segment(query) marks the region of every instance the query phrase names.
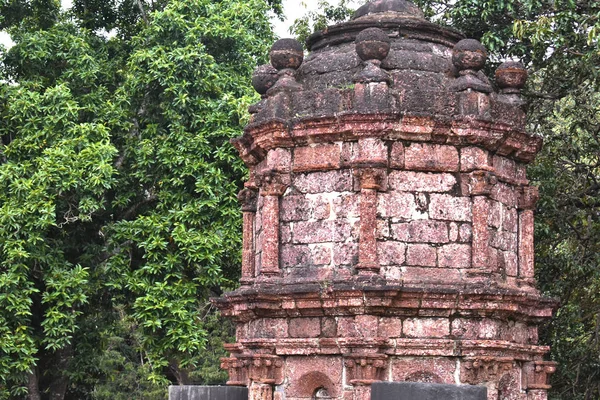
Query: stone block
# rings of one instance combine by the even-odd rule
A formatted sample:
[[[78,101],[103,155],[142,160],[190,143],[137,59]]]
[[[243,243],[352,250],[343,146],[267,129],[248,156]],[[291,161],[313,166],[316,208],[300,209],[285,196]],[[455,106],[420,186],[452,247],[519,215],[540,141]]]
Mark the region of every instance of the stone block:
[[[488,151],[482,149],[477,147],[466,147],[460,150],[460,170],[463,172],[469,172],[474,170],[483,169],[490,169],[490,164],[489,155]]]
[[[386,193],[380,193],[378,196],[378,203],[377,208],[378,216],[385,218],[391,217],[411,220],[422,219],[427,219],[427,214],[419,211],[414,195],[410,193],[393,191]]]
[[[390,237],[390,229],[389,220],[387,219],[378,219],[377,222],[377,239],[382,240],[391,238]]]
[[[281,204],[281,221],[287,222],[290,221],[307,221],[310,217],[310,213],[309,202],[304,195],[288,195],[282,197]]]
[[[321,331],[322,337],[329,338],[335,337],[337,332],[337,323],[335,319],[336,318],[327,317],[325,317],[321,319]]]
[[[385,241],[381,242],[378,242],[378,253],[379,263],[386,266],[389,265],[402,265],[405,260],[406,248],[406,244],[401,242],[393,241]]]
[[[169,400],[248,400],[248,390],[246,387],[226,386],[169,386]]]
[[[321,323],[320,318],[292,318],[289,323],[289,336],[293,338],[315,338],[320,337],[321,333]]]
[[[332,256],[332,252],[331,245],[327,244],[319,244],[317,245],[312,245],[308,247],[311,249],[312,257],[312,261],[313,265],[327,265],[331,264]]]
[[[527,166],[519,163],[520,164],[516,164],[515,173],[515,178],[519,181],[527,181]]]
[[[290,171],[291,165],[291,153],[289,149],[277,148],[269,151],[267,155],[266,164],[265,168],[269,170],[285,173]]]
[[[518,237],[517,233],[500,230],[497,231],[492,233],[490,242],[491,246],[501,250],[508,251],[517,251]]]
[[[355,323],[361,331],[362,336],[369,338],[373,338],[377,336],[378,328],[378,317],[373,315],[357,315],[355,318]]]
[[[459,225],[455,222],[451,222],[449,225],[449,241],[451,242],[455,242],[459,241]]]
[[[505,207],[502,203],[495,201],[490,201],[490,210],[487,221],[488,225],[494,228],[501,228],[503,220]]]
[[[379,138],[362,138],[358,141],[357,152],[357,156],[354,161],[358,163],[370,163],[386,165],[388,164],[388,151],[387,144]]]
[[[287,244],[291,243],[291,228],[289,223],[282,223],[280,226],[280,239],[282,244]]]
[[[359,195],[353,193],[349,194],[345,193],[334,197],[332,202],[333,204],[333,210],[336,218],[356,218],[360,216],[359,209]]]
[[[439,267],[448,268],[471,268],[471,245],[467,244],[448,244],[438,248],[438,263]]]
[[[354,317],[340,317],[337,321],[337,337],[363,337],[363,333],[360,326],[356,322]]]
[[[420,192],[436,192],[440,193],[447,192],[453,189],[457,182],[455,177],[451,174],[445,173],[428,173],[408,171],[392,171],[389,176],[388,180],[390,188],[401,191]]]
[[[310,196],[310,217],[318,220],[330,218],[331,214],[331,210],[330,197],[332,196]]]
[[[487,388],[484,386],[464,386],[440,384],[415,382],[377,382],[372,385],[371,396],[371,400],[464,400],[487,400]]]
[[[341,158],[341,146],[337,144],[321,144],[311,146],[296,148],[294,151],[294,160],[293,169],[295,172],[320,171],[340,168]]]
[[[438,145],[426,143],[414,143],[405,148],[405,169],[412,170],[438,172],[453,172],[458,171],[459,163],[458,151],[455,147],[451,146]]]
[[[392,266],[388,267],[384,266],[381,269],[381,275],[386,279],[390,281],[396,281],[401,279],[402,277],[402,268],[397,266]]]
[[[305,266],[309,264],[311,260],[311,252],[308,246],[304,245],[283,245],[281,248],[281,263],[283,268],[292,268],[300,266]]]
[[[358,245],[355,243],[345,243],[343,244],[336,244],[333,248],[333,260],[335,265],[355,265],[358,261]]]
[[[450,331],[450,323],[448,319],[444,318],[408,318],[403,323],[403,333],[405,337],[418,338],[441,338],[449,335]]]
[[[335,171],[320,172],[316,172],[299,174],[294,177],[293,184],[297,190],[303,193],[317,193],[340,192],[352,191],[353,187],[353,178],[350,170],[333,170]]]
[[[404,159],[404,146],[402,142],[393,142],[390,157],[390,167],[394,169],[404,169],[405,164]]]
[[[516,177],[516,162],[506,157],[504,157],[497,155],[493,155],[493,165],[496,175],[501,179],[510,181],[514,181]]]
[[[407,252],[407,265],[418,266],[433,267],[437,266],[437,249],[431,245],[425,244],[409,244]]]
[[[346,168],[352,166],[352,162],[356,157],[358,142],[343,142],[341,152],[341,161],[342,167]]]
[[[487,318],[479,319],[456,318],[452,321],[451,330],[454,337],[462,339],[473,340],[479,339],[492,340],[500,339],[501,325],[499,321]]]
[[[502,252],[502,256],[504,260],[504,264],[505,272],[507,276],[515,277],[518,276],[518,256],[516,252],[510,251]]]
[[[378,337],[385,338],[396,338],[401,337],[402,333],[402,321],[400,318],[390,317],[381,317],[379,321],[378,328]]]
[[[447,243],[449,239],[448,225],[444,222],[425,220],[419,220],[406,223],[391,224],[392,235],[396,240],[413,243]]]
[[[468,197],[460,197],[444,194],[431,194],[430,199],[429,214],[432,219],[469,222],[472,220],[472,210],[471,199]]]
[[[472,239],[472,226],[469,224],[461,224],[459,231],[459,241],[462,242],[470,242]]]
[[[491,199],[502,202],[505,205],[509,207],[516,207],[518,203],[518,195],[514,188],[514,187],[505,184],[499,183],[492,188],[491,195]]]
[[[295,223],[292,232],[292,239],[294,243],[313,243],[336,242],[341,242],[350,237],[352,227],[347,221],[341,220],[318,220],[316,221],[302,221]]]
[[[446,269],[442,271],[437,267],[414,267],[410,266],[408,267],[404,267],[402,277],[406,282],[419,283],[429,283],[442,281],[446,283],[461,281],[461,271],[458,269]]]
[[[280,318],[259,318],[248,323],[248,337],[255,338],[284,338],[288,337],[288,323],[286,319]]]

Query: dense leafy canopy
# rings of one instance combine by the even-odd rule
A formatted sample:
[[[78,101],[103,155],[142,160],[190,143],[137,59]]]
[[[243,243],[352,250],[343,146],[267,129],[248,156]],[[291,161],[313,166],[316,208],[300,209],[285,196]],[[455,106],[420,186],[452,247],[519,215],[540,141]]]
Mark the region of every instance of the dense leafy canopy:
[[[536,226],[537,275],[542,292],[561,299],[561,306],[551,324],[546,329],[542,340],[553,347],[551,356],[561,364],[553,380],[554,388],[550,396],[555,399],[600,399],[600,200],[600,97],[597,93],[600,86],[600,3],[593,1],[563,0],[550,1],[540,0],[414,0],[432,20],[458,28],[469,37],[481,40],[491,52],[490,70],[503,60],[514,59],[522,60],[529,68],[531,77],[525,94],[530,102],[529,113],[530,131],[545,136],[545,148],[529,171],[530,178],[540,186],[542,197],[538,207]],[[322,13],[310,14],[296,21],[294,28],[299,35],[306,37],[312,26],[318,27],[342,20],[350,14],[345,0],[338,3],[321,2]]]
[[[56,0],[0,0],[0,27],[9,31],[16,45],[0,54],[0,139],[0,398],[39,399],[164,398],[167,378],[180,383],[217,380],[219,337],[228,333],[206,301],[236,277],[240,244],[240,225],[236,193],[245,170],[227,140],[238,135],[245,122],[247,105],[255,100],[248,79],[256,65],[263,62],[273,38],[268,14],[281,6],[278,1],[246,0],[125,0],[119,1],[75,0],[72,9],[64,11]],[[215,366],[196,378],[189,372],[209,361]]]

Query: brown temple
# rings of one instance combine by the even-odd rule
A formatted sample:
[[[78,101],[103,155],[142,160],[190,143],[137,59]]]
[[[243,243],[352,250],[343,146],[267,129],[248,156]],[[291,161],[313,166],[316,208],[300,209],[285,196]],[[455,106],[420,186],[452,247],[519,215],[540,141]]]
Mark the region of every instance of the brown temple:
[[[528,74],[521,64],[509,61],[497,68],[494,86],[482,71],[488,55],[479,42],[426,21],[418,8],[404,0],[372,1],[358,10],[353,20],[313,35],[308,42],[309,55],[304,61],[302,45],[290,38],[276,42],[271,51],[271,64],[257,68],[252,84],[264,98],[250,109],[254,115],[243,136],[233,141],[250,170],[250,177],[240,195],[244,217],[242,287],[214,301],[225,315],[237,321],[237,342],[228,346],[231,356],[222,361],[230,376],[229,385],[249,386],[251,400],[293,399],[322,397],[352,400],[368,400],[373,381],[413,381],[487,386],[489,400],[545,400],[554,363],[543,360],[549,348],[538,344],[538,326],[551,316],[556,303],[539,295],[534,278],[533,228],[537,191],[527,181],[526,168],[541,148],[542,139],[526,132],[521,92]]]

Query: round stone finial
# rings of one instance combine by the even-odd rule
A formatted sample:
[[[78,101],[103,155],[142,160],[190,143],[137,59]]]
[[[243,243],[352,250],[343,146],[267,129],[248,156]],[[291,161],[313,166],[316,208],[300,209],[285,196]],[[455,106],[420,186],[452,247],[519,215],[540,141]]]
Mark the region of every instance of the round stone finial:
[[[270,88],[277,82],[278,78],[278,72],[272,65],[268,64],[264,64],[256,68],[252,76],[252,84],[255,90],[261,95],[265,95]]]
[[[525,86],[529,74],[521,62],[508,61],[500,65],[495,72],[496,83],[500,89],[511,89],[519,91]]]
[[[390,49],[390,38],[384,31],[379,28],[374,27],[362,30],[357,36],[355,41],[356,47],[356,52],[363,61],[376,60],[382,61],[384,59],[388,56]]]
[[[295,39],[285,38],[287,39],[281,39],[275,42],[272,47],[270,53],[270,58],[272,66],[278,70],[289,69],[295,69],[299,68],[303,61],[304,55],[303,45]]]
[[[454,46],[452,54],[452,60],[454,65],[459,71],[468,70],[472,70],[479,71],[484,67],[487,60],[488,54],[486,48],[478,41],[474,39],[463,39]]]
[[[357,10],[354,15],[354,19],[356,19],[371,14],[376,14],[390,12],[407,15],[413,17],[424,18],[424,14],[416,5],[409,1],[403,0],[374,0],[364,5]]]

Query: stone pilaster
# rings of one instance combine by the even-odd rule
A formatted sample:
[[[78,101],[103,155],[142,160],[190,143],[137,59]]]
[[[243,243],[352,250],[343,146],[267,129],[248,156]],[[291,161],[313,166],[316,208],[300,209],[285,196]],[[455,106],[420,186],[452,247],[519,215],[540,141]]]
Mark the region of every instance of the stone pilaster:
[[[263,276],[278,276],[280,273],[279,259],[280,245],[280,198],[284,193],[288,186],[285,176],[277,173],[266,173],[262,178],[260,193],[263,197],[262,218],[263,239],[262,258],[261,270],[257,272]]]
[[[356,267],[361,273],[369,274],[378,272],[380,268],[377,253],[377,192],[381,190],[386,173],[384,169],[378,168],[360,168],[355,171],[360,183],[360,230],[359,253],[359,261]]]
[[[255,277],[255,252],[254,240],[255,232],[254,228],[257,205],[257,190],[249,188],[245,188],[239,193],[238,198],[241,204],[241,208],[243,216],[243,230],[242,253],[242,265],[241,284],[248,284],[252,282]]]

